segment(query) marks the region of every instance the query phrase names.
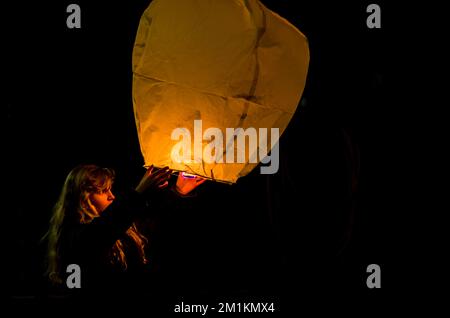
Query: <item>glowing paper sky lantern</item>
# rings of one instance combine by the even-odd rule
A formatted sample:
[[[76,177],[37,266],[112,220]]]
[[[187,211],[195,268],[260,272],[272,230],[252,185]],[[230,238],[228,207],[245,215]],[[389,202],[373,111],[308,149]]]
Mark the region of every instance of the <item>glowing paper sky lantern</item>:
[[[276,130],[281,135],[294,114],[304,89],[309,61],[309,51],[306,37],[289,22],[265,7],[258,0],[221,0],[209,1],[187,0],[154,0],[141,17],[133,52],[133,96],[134,110],[140,145],[146,166],[153,165],[157,167],[168,166],[173,169],[203,176],[215,180],[233,183],[256,167],[264,156],[263,146],[266,141],[268,152],[277,142]],[[248,133],[255,132],[258,139],[255,149],[249,140],[240,145],[231,134],[227,136],[227,128],[235,131],[239,128]],[[189,147],[180,146],[181,141],[186,142],[183,133],[190,134]],[[234,153],[236,157],[234,161],[229,156],[227,164],[226,154]],[[244,154],[244,160],[238,156]]]

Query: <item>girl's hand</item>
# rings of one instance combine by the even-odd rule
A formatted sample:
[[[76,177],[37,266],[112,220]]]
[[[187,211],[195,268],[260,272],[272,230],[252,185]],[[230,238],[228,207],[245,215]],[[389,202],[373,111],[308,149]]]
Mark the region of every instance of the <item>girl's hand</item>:
[[[149,189],[160,189],[164,188],[168,186],[168,181],[172,172],[167,166],[158,170],[153,173],[154,168],[152,164],[147,170],[141,180],[139,184],[135,189],[137,193],[143,193]]]

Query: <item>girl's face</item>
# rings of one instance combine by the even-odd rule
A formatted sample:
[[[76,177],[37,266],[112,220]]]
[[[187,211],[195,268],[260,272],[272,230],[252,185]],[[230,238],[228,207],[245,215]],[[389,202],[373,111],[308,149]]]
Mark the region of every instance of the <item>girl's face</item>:
[[[111,191],[111,188],[108,188],[104,190],[99,192],[95,192],[90,195],[90,199],[92,203],[95,207],[99,214],[103,212],[113,201],[115,197]]]

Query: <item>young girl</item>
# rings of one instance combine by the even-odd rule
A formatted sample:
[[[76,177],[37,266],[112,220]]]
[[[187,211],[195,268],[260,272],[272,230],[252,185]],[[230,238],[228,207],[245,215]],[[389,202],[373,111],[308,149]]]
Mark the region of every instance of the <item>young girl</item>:
[[[155,172],[152,166],[147,170],[139,184],[135,189],[117,198],[112,191],[115,174],[113,170],[92,165],[80,165],[73,169],[67,176],[59,198],[53,210],[53,215],[50,221],[50,227],[45,237],[48,243],[47,268],[47,274],[51,281],[65,289],[68,264],[75,264],[79,266],[81,273],[81,289],[90,291],[97,290],[108,291],[130,289],[138,283],[148,261],[145,254],[145,245],[148,241],[139,231],[135,222],[139,216],[147,215],[152,212],[152,208],[147,199],[149,193],[167,187],[171,171],[166,167]],[[174,189],[182,195],[186,195],[205,180],[198,179],[186,180],[180,177]]]

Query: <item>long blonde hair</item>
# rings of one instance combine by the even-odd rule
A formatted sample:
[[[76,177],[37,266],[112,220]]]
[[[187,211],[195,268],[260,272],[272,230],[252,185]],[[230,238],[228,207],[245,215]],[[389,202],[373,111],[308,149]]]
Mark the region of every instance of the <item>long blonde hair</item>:
[[[90,195],[96,192],[100,192],[110,188],[114,182],[115,174],[114,170],[93,165],[79,165],[72,170],[67,176],[58,200],[54,206],[49,228],[43,239],[47,240],[48,247],[47,252],[47,269],[46,273],[52,282],[57,283],[61,283],[61,263],[60,254],[61,235],[64,231],[67,224],[86,224],[91,222],[94,218],[100,216],[97,210],[90,200]],[[134,222],[126,232],[126,234],[137,246],[142,263],[146,264],[148,261],[146,258],[144,250],[147,240],[139,231]],[[117,264],[123,269],[127,270],[127,261],[122,240],[117,240],[112,247],[110,253],[110,263]]]

